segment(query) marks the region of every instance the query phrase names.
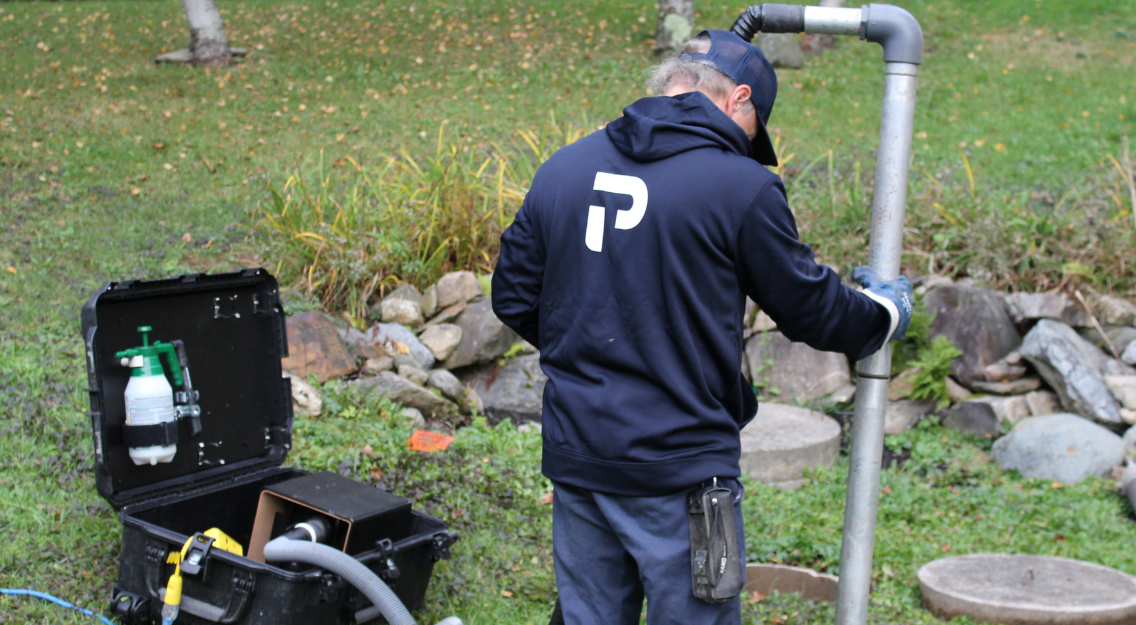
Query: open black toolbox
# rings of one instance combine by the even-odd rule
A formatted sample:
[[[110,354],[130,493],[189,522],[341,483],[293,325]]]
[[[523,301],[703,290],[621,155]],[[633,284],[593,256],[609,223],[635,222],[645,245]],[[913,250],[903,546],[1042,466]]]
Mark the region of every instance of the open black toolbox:
[[[282,377],[281,358],[287,355],[285,323],[275,278],[261,268],[231,273],[187,275],[165,280],[110,282],[98,290],[82,308],[81,323],[86,348],[97,490],[119,512],[123,528],[118,580],[111,597],[111,612],[124,623],[159,623],[165,584],[175,567],[166,559],[196,533],[216,527],[242,545],[247,555],[261,491],[308,473],[281,466],[291,445],[292,404],[289,380]],[[191,575],[183,570],[183,596],[177,623],[195,624],[220,623],[271,625],[356,623],[356,613],[371,606],[369,601],[337,576],[305,565],[271,565],[219,549],[208,550],[199,572]],[[177,420],[177,453],[170,463],[135,466],[122,437],[125,414],[124,392],[131,373],[114,354],[139,343],[138,327],[149,325],[153,341],[183,340],[200,406],[200,432],[194,435],[187,418]],[[439,519],[412,509],[403,524],[371,547],[352,555],[381,576],[410,611],[421,607],[435,561],[447,557],[456,535]]]

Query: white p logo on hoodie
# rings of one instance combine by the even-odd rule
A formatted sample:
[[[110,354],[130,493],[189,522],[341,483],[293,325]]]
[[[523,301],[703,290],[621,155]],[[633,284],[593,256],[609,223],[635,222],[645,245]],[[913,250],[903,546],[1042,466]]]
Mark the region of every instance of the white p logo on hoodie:
[[[632,196],[632,207],[627,210],[617,210],[615,228],[625,230],[633,228],[638,225],[644,216],[648,198],[647,188],[643,180],[634,176],[620,175],[603,172],[597,172],[594,183],[593,190]],[[595,252],[602,252],[606,208],[601,206],[590,205],[589,209],[585,239],[587,248]]]

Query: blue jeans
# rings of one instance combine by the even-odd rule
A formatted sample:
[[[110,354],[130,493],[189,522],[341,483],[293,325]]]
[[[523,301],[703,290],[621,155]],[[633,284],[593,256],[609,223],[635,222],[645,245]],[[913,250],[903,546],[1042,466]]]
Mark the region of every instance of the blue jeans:
[[[554,483],[554,558],[558,591],[566,625],[639,625],[643,602],[647,598],[647,625],[740,625],[740,597],[718,604],[702,602],[693,595],[690,554],[690,540],[685,491],[663,496],[645,497],[613,496]],[[719,482],[735,494],[735,523],[740,560],[745,563],[745,542],[741,506],[742,487],[739,481],[728,479]]]

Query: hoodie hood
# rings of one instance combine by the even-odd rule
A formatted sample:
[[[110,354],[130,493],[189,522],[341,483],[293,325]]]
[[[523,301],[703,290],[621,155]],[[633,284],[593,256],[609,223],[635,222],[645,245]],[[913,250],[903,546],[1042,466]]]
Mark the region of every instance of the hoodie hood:
[[[652,97],[640,99],[624,109],[624,115],[607,125],[606,134],[621,153],[637,162],[652,162],[691,150],[711,147],[753,158],[752,143],[740,126],[713,103],[705,94],[696,91],[671,97]]]

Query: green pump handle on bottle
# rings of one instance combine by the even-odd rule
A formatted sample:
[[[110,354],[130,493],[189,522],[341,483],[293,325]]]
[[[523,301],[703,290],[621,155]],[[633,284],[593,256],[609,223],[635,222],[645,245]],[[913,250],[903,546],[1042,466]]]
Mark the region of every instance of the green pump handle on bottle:
[[[173,387],[181,387],[183,383],[182,376],[174,346],[170,343],[164,343],[157,341],[150,345],[148,339],[148,333],[152,331],[152,326],[141,326],[137,328],[143,337],[143,346],[116,352],[115,357],[124,360],[123,366],[129,366],[129,361],[135,357],[141,356],[143,360],[142,366],[133,368],[131,375],[140,377],[164,374],[159,358],[165,356],[173,382]]]

